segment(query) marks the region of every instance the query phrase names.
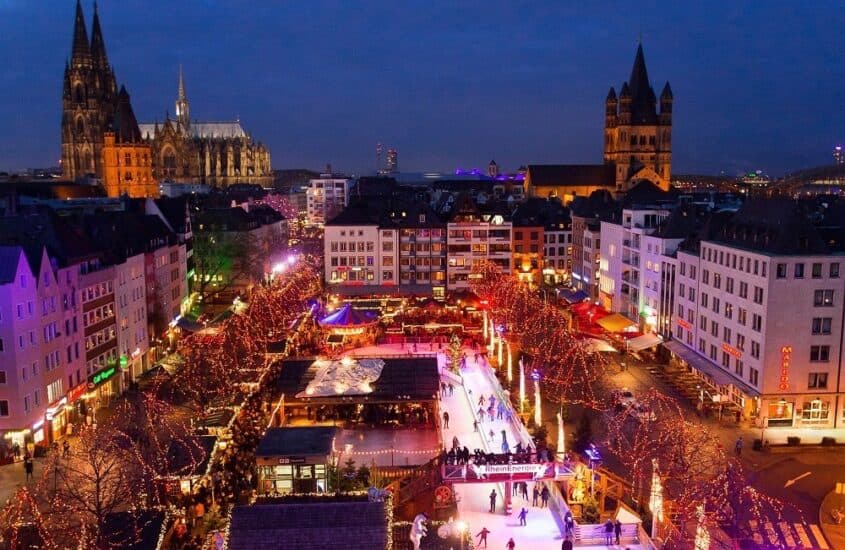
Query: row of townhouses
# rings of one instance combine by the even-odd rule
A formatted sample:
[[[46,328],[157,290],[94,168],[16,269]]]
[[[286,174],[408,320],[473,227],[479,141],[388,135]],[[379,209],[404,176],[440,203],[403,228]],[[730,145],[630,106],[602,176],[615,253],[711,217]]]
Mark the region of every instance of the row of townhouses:
[[[671,359],[684,365],[702,380],[701,402],[731,402],[743,418],[754,420],[760,428],[783,429],[795,435],[835,434],[845,426],[845,383],[842,379],[845,302],[845,280],[841,274],[845,253],[845,205],[835,200],[750,199],[741,204],[731,198],[699,201],[644,185],[633,188],[614,212],[588,216],[582,247],[576,247],[575,258],[598,251],[594,262],[572,278],[586,294],[612,311],[623,314],[643,332],[657,334]],[[598,239],[599,244],[587,249],[587,239]]]
[[[324,275],[329,292],[345,293],[386,291],[445,298],[446,291],[467,291],[473,266],[488,260],[517,275],[529,284],[560,281],[570,269],[571,233],[568,210],[555,199],[531,199],[515,205],[502,201],[480,204],[464,193],[446,195],[436,208],[424,201],[383,196],[380,201],[366,200],[355,202],[325,224],[324,241]]]
[[[92,413],[153,365],[164,344],[161,340],[170,323],[178,317],[187,294],[186,247],[152,199],[140,199],[124,211],[60,214],[46,207],[22,207],[15,213],[0,217],[0,403],[0,431],[8,445],[24,448],[40,443],[49,443],[67,432],[69,425],[90,421]]]

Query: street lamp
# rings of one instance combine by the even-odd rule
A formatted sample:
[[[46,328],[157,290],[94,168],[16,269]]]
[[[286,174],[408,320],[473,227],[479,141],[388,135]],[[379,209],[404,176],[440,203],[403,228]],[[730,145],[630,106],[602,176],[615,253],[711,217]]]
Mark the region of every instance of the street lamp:
[[[652,542],[656,538],[657,528],[657,523],[663,520],[663,504],[662,483],[659,476],[658,465],[656,459],[652,459],[653,471],[649,504],[649,508],[652,513],[652,523],[651,534]]]
[[[542,423],[541,396],[540,391],[540,385],[541,373],[536,369],[531,372],[531,377],[534,382],[534,390],[535,404],[534,419],[536,427],[540,427]]]
[[[507,379],[510,385],[512,381],[513,375],[512,369],[513,371],[513,364],[512,366],[513,358],[512,349],[510,344],[511,343],[507,342],[507,354],[508,352],[507,361]]]
[[[519,361],[520,376],[519,385],[520,407],[520,414],[524,413],[524,406],[526,395],[525,376],[525,372],[524,363],[521,357]]]

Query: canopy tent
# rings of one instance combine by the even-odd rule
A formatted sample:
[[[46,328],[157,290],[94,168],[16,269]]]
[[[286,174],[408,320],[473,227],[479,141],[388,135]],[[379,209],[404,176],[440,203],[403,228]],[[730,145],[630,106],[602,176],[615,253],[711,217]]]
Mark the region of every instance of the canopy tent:
[[[651,348],[663,342],[662,337],[653,333],[644,334],[635,338],[632,338],[627,341],[626,350],[635,352]]]
[[[352,307],[351,304],[345,304],[338,310],[330,314],[319,321],[319,325],[330,328],[359,327],[374,324],[377,320],[376,315],[370,312],[358,310]]]
[[[615,519],[619,521],[624,524],[631,524],[642,523],[642,519],[635,511],[625,504],[620,502],[619,506],[615,514]]]
[[[603,340],[598,338],[592,338],[592,337],[585,340],[585,342],[589,350],[593,352],[613,352],[617,351],[614,347]]]
[[[632,330],[636,330],[637,325],[625,316],[618,313],[614,313],[597,320],[596,323],[609,332],[618,333],[624,332]]]
[[[571,290],[565,289],[560,291],[560,295],[567,303],[572,304],[576,304],[588,299],[589,295],[585,292],[581,290]]]

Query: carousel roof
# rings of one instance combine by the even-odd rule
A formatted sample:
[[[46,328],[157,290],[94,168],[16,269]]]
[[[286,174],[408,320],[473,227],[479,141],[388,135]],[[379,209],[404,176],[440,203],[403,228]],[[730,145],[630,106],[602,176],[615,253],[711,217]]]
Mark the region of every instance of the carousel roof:
[[[325,317],[319,321],[322,326],[337,327],[342,327],[359,326],[371,324],[378,321],[374,313],[366,311],[357,310],[349,304],[345,304],[338,310]]]

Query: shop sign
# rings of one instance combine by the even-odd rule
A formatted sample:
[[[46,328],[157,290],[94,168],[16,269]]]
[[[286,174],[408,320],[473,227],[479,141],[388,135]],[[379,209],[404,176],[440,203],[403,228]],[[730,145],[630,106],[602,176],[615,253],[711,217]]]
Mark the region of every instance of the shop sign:
[[[116,366],[111,366],[107,368],[98,372],[90,377],[90,384],[92,384],[96,387],[109,379],[116,373]]]
[[[76,401],[85,393],[86,389],[86,384],[80,384],[70,390],[67,395],[67,399],[70,404]]]
[[[306,462],[305,457],[297,456],[293,456],[289,457],[279,457],[279,464],[303,464]]]
[[[126,370],[128,369],[129,361],[127,356],[125,355],[121,355],[119,359],[119,365],[121,369],[122,370]]]
[[[789,388],[789,372],[791,357],[793,350],[792,346],[783,346],[781,349],[781,365],[779,389],[786,392]]]
[[[688,330],[693,330],[693,328],[691,324],[685,320],[681,319],[678,319],[678,325]]]
[[[741,351],[726,343],[722,343],[722,350],[732,356],[738,359],[741,359],[742,355]]]
[[[64,397],[58,401],[55,405],[49,407],[46,411],[46,416],[47,420],[52,420],[53,418],[61,409],[68,401],[68,397]]]

